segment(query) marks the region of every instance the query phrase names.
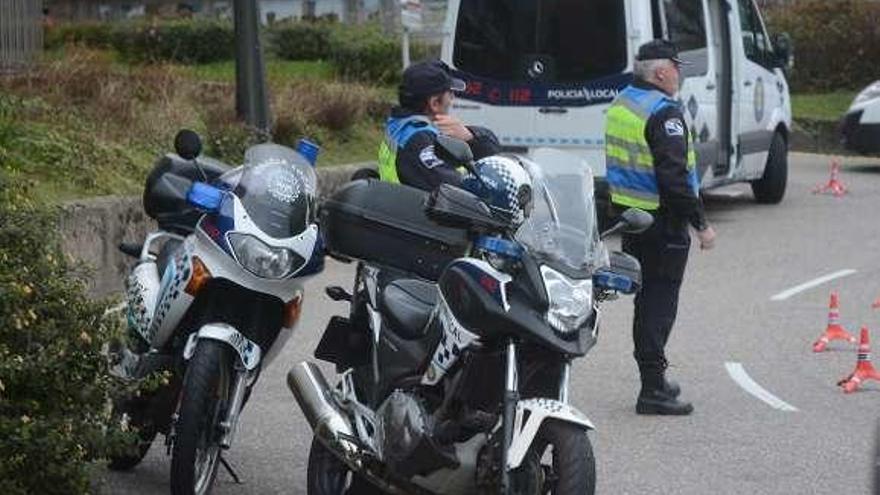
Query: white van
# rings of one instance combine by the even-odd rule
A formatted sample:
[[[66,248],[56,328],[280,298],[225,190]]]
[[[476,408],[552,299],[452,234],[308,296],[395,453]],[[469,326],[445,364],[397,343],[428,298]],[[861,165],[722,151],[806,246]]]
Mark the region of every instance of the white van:
[[[750,182],[758,202],[778,203],[784,195],[787,176],[787,145],[791,127],[790,95],[782,68],[791,62],[787,37],[770,40],[754,0],[450,0],[442,57],[467,84],[467,90],[454,101],[453,111],[467,123],[486,126],[496,133],[505,148],[523,153],[538,147],[562,148],[586,158],[597,178],[605,175],[604,138],[605,114],[614,96],[632,80],[632,60],[640,44],[659,37],[675,42],[683,58],[693,64],[683,67],[683,85],[679,97],[695,141],[703,189],[736,182]],[[606,190],[601,179],[597,185],[600,193]]]

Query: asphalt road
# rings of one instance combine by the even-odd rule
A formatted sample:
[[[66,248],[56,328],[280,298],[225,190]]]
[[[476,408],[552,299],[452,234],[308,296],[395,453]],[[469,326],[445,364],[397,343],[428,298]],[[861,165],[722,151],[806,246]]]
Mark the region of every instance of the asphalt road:
[[[669,346],[670,376],[682,383],[684,398],[694,402],[696,413],[685,418],[641,417],[633,412],[639,382],[631,353],[631,298],[605,304],[599,344],[574,366],[571,400],[598,426],[591,436],[597,460],[599,494],[860,494],[869,492],[875,425],[880,409],[880,384],[847,396],[835,383],[854,369],[856,357],[853,345],[834,344],[831,351],[815,355],[810,347],[825,327],[830,289],[840,290],[842,322],[854,334],[862,324],[880,330],[880,310],[870,310],[870,304],[880,293],[880,159],[846,159],[842,178],[852,191],[844,198],[810,194],[813,186],[828,179],[828,156],[792,154],[787,197],[780,206],[755,205],[748,187],[733,186],[715,192],[707,201],[708,216],[719,232],[716,250],[703,252],[693,245],[676,327]],[[322,296],[326,284],[350,285],[352,266],[329,262],[326,272],[312,282],[299,333],[289,342],[280,357],[265,371],[241,422],[239,437],[227,457],[245,481],[238,486],[221,470],[214,489],[217,494],[304,493],[310,431],[285,384],[285,373],[292,363],[309,358],[330,315],[344,313],[345,307]],[[130,473],[97,472],[104,493],[167,494],[170,462],[159,439],[142,464]],[[777,409],[747,393],[730,376],[724,363],[740,363],[748,376],[797,411]],[[848,268],[857,272],[775,302],[770,297],[813,279]]]

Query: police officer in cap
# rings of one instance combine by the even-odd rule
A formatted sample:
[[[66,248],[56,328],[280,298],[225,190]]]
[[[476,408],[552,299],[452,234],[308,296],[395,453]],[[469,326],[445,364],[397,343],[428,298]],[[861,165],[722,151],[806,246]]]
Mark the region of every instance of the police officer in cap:
[[[380,144],[378,164],[380,178],[385,181],[400,183],[425,190],[432,190],[442,183],[460,184],[463,176],[454,163],[449,163],[436,155],[435,140],[439,133],[460,139],[469,143],[475,160],[499,153],[500,149],[496,136],[488,129],[463,125],[459,120],[448,113],[454,97],[453,92],[465,90],[464,82],[451,76],[449,66],[437,60],[412,64],[403,72],[403,79],[398,91],[399,107],[395,107],[386,123],[385,140]]]
[[[634,207],[651,213],[655,220],[651,228],[641,235],[623,235],[622,249],[638,259],[642,265],[643,285],[635,300],[633,329],[634,353],[641,377],[641,388],[636,405],[637,414],[686,415],[693,411],[693,405],[678,399],[681,387],[664,377],[667,366],[665,348],[676,317],[679,292],[686,266],[691,241],[689,227],[695,230],[702,250],[713,248],[716,233],[706,220],[700,196],[693,141],[680,106],[673,98],[680,88],[682,62],[674,45],[666,40],[654,40],[639,47],[634,65],[635,81],[617,96],[607,113],[606,142],[607,177],[611,194],[611,202],[618,211]]]

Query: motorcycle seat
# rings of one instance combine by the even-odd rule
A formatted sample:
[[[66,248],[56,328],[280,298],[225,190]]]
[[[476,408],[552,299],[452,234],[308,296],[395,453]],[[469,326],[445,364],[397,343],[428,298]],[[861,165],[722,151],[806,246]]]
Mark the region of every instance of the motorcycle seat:
[[[401,337],[408,340],[415,340],[424,337],[427,324],[433,309],[437,303],[439,298],[436,285],[429,282],[413,279],[398,279],[387,284],[381,294],[381,303],[384,314],[388,320],[392,329]]]

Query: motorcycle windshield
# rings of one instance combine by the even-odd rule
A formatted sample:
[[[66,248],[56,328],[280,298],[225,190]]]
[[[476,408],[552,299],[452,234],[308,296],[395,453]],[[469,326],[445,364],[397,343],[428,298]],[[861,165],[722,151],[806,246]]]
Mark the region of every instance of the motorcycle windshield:
[[[292,149],[275,144],[260,144],[247,149],[243,166],[227,173],[220,180],[227,185],[242,204],[248,215],[255,225],[268,236],[278,239],[284,239],[296,236],[302,232],[313,222],[316,211],[316,199],[317,178],[314,170],[304,157]]]
[[[598,231],[594,201],[593,176],[587,163],[575,155],[554,149],[540,148],[533,151],[531,159],[521,159],[532,178],[533,188],[533,207],[531,213],[516,234],[517,240],[527,247],[530,253],[541,261],[576,278],[587,278],[596,267],[607,264],[607,255],[602,247]]]

